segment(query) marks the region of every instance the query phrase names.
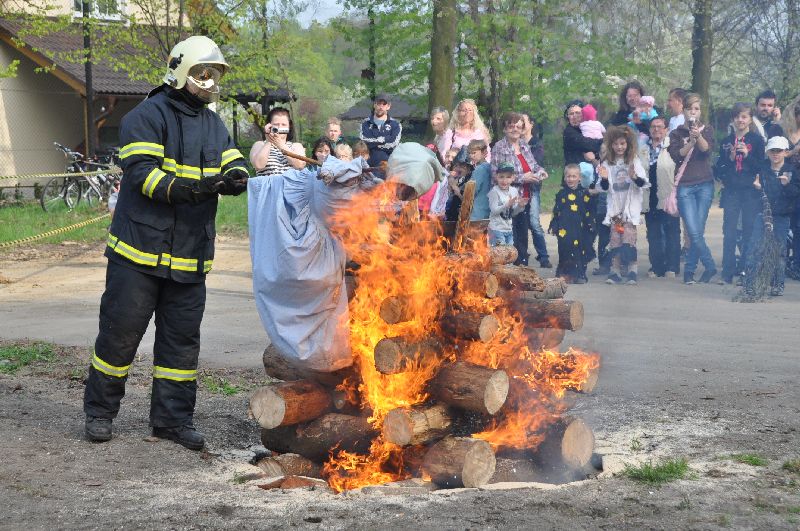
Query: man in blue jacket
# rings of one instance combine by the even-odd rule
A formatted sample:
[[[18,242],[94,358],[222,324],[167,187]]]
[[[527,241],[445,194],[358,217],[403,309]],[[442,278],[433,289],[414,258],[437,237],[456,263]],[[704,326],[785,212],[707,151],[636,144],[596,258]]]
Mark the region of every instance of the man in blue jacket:
[[[368,163],[372,167],[378,167],[383,161],[387,161],[394,149],[401,142],[402,126],[397,120],[391,118],[388,113],[391,107],[391,97],[384,93],[376,96],[373,103],[373,113],[361,123],[360,139],[367,144],[370,154]]]
[[[243,156],[235,147],[221,118],[205,106],[219,99],[219,81],[229,68],[217,45],[205,36],[194,36],[178,43],[170,54],[164,82],[123,118],[120,129],[122,178],[117,207],[109,232],[105,255],[108,259],[105,291],[100,302],[99,330],[91,361],[84,399],[86,438],[99,443],[112,438],[112,421],[118,414],[128,374],[140,342],[154,314],[156,326],[150,420],[154,436],[171,440],[193,450],[202,449],[205,439],[193,426],[201,323],[206,300],[205,277],[212,267],[218,194],[238,195],[246,189],[249,176]]]

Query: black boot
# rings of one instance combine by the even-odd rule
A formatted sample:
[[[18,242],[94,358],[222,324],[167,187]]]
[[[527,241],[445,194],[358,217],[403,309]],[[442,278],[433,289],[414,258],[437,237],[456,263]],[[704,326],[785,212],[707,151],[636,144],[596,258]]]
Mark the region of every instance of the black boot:
[[[191,450],[199,450],[203,448],[205,441],[203,434],[196,431],[195,426],[191,425],[172,427],[153,427],[152,434],[156,437],[171,440]]]
[[[112,420],[110,419],[100,418],[87,415],[85,423],[85,434],[87,439],[94,442],[102,442],[109,441],[112,437]]]

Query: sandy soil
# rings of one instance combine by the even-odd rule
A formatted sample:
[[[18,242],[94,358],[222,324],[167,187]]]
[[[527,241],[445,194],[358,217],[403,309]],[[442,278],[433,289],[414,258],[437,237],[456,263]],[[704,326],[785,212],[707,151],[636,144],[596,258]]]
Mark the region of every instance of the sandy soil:
[[[245,416],[248,392],[267,379],[257,361],[265,340],[252,305],[246,240],[221,241],[218,269],[209,279],[209,311],[204,326],[204,343],[218,345],[203,352],[204,378],[223,379],[246,389],[232,397],[211,393],[206,385],[200,389],[196,421],[209,440],[206,452],[194,453],[168,442],[150,440],[147,425],[151,357],[145,341],[134,368],[112,442],[94,445],[83,440],[82,385],[102,285],[103,265],[100,247],[62,246],[39,247],[0,256],[0,273],[9,283],[0,283],[0,339],[49,339],[65,345],[55,362],[24,369],[15,376],[0,376],[0,529],[104,528],[323,528],[328,529],[421,528],[452,529],[521,528],[722,528],[797,529],[800,524],[800,475],[780,468],[787,459],[800,458],[800,391],[796,385],[798,358],[796,319],[800,284],[790,281],[784,298],[752,305],[730,303],[734,288],[712,285],[684,286],[676,281],[643,279],[638,287],[607,286],[596,281],[571,288],[568,296],[585,302],[587,324],[581,332],[569,334],[566,343],[594,349],[603,355],[603,367],[596,393],[581,400],[575,411],[595,429],[598,449],[611,470],[604,478],[553,488],[467,489],[400,496],[362,493],[334,495],[316,490],[264,491],[242,478],[252,470],[249,460],[260,451],[257,426]],[[686,457],[692,469],[689,478],[658,487],[638,483],[612,472],[625,463],[634,464],[669,457]],[[768,459],[767,466],[757,467],[731,461],[734,453],[756,453]],[[709,234],[718,232],[719,214],[713,210]],[[217,324],[238,322],[235,333]],[[719,237],[709,239],[719,257]]]

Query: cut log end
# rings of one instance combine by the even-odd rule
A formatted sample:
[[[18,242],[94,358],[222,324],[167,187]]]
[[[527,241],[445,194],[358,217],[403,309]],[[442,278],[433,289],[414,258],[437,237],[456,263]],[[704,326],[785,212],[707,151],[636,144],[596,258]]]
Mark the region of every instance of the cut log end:
[[[425,456],[422,467],[424,472],[428,474],[435,484],[446,487],[477,487],[487,484],[494,474],[496,462],[494,453],[489,443],[478,439],[455,437],[448,437],[432,446]]]
[[[594,450],[595,442],[593,431],[580,419],[573,419],[568,425],[564,431],[561,444],[561,454],[565,465],[574,468],[579,468],[585,466],[590,462],[592,454]]]
[[[452,421],[447,407],[441,403],[430,406],[418,406],[411,408],[400,408],[390,411],[384,419],[383,430],[384,439],[388,442],[401,446],[426,444],[445,436],[450,430]]]
[[[491,264],[496,265],[500,265],[511,264],[517,260],[518,253],[515,247],[511,245],[499,245],[490,248],[489,255]]]
[[[478,334],[481,341],[488,342],[495,336],[499,329],[499,321],[494,315],[486,315],[480,322]]]
[[[462,362],[458,362],[442,368],[432,384],[430,389],[442,402],[461,409],[486,414],[493,414],[500,410],[507,398],[509,389],[509,380],[506,371],[493,369]]]
[[[495,371],[488,380],[484,394],[484,402],[487,414],[493,415],[499,411],[506,401],[509,388],[509,379],[506,371]]]
[[[250,399],[250,409],[254,417],[263,428],[270,429],[312,420],[325,413],[330,406],[331,400],[328,391],[317,383],[305,380],[300,380],[266,386],[257,390]]]

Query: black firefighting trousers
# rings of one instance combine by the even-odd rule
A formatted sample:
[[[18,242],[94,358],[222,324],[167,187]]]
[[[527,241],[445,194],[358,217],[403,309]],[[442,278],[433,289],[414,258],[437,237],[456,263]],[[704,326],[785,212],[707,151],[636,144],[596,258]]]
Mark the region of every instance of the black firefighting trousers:
[[[140,342],[154,313],[156,330],[154,348],[153,385],[151,399],[150,425],[156,427],[182,426],[191,423],[195,406],[197,369],[200,341],[200,326],[204,311],[206,295],[204,283],[182,283],[142,273],[110,261],[107,270],[105,291],[101,300],[98,335],[93,354],[84,399],[84,412],[90,416],[113,419],[118,414],[125,391],[125,383]]]

